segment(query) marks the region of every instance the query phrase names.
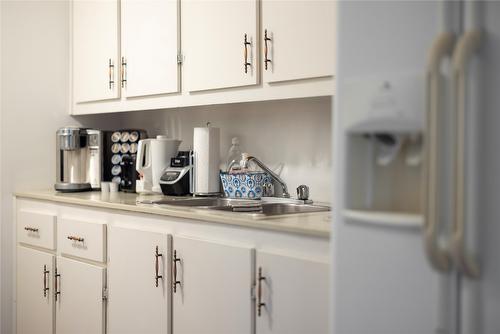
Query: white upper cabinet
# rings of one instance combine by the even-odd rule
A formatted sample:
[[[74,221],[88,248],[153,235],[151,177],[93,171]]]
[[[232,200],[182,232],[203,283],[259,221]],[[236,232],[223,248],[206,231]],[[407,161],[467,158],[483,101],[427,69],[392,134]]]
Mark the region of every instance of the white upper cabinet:
[[[111,227],[109,235],[109,249],[108,284],[109,291],[108,312],[108,333],[113,334],[137,333],[160,334],[169,334],[171,330],[171,285],[170,277],[171,237],[166,234],[119,227]]]
[[[257,254],[257,272],[256,276],[257,292],[257,319],[256,334],[328,334],[329,293],[328,271],[329,267],[326,263],[260,251]]]
[[[336,33],[336,2],[332,0],[315,0],[307,1],[301,0],[291,1],[262,0],[262,29],[261,36],[263,77],[264,81],[269,83],[283,81],[322,77],[334,75],[336,56]]]
[[[174,237],[173,272],[172,280],[175,285],[173,297],[173,334],[191,334],[195,333],[212,334],[253,334],[253,301],[250,293],[253,281],[253,271],[254,251],[250,248],[184,237]]]
[[[209,0],[187,0],[182,2],[182,44],[184,59],[184,81],[183,85],[189,91],[197,91],[253,85],[258,83],[258,11],[257,0],[243,0],[233,1],[221,0],[217,1]]]
[[[72,22],[72,84],[71,113],[76,115],[124,111],[172,108],[212,104],[244,102],[333,95],[336,57],[336,0],[72,0],[71,12]]]
[[[118,81],[119,58],[118,39],[118,0],[95,1],[89,0],[77,0],[72,3],[73,38],[72,42],[73,68],[73,98],[75,103],[104,100],[120,98],[120,91]]]
[[[179,67],[177,57],[179,53],[179,0],[121,0],[121,49],[122,53],[121,64],[121,76],[120,83],[125,97],[135,97],[179,92]]]

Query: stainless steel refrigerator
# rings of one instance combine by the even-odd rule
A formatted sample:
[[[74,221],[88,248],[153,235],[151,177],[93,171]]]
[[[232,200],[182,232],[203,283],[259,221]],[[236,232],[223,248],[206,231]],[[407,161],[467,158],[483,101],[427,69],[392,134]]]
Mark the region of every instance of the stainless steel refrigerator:
[[[332,225],[332,325],[334,334],[361,333],[405,334],[448,333],[473,334],[500,333],[500,148],[500,1],[338,1],[337,85],[334,108],[334,180],[333,203],[335,213]]]

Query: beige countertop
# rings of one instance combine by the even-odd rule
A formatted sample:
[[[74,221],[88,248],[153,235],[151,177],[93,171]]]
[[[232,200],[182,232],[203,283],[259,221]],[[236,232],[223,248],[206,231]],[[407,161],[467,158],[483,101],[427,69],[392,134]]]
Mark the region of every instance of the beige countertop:
[[[16,198],[23,198],[100,208],[149,214],[189,219],[261,229],[321,237],[329,237],[330,232],[331,212],[309,213],[286,215],[275,217],[265,217],[248,214],[196,208],[170,206],[157,206],[138,203],[139,200],[153,200],[165,197],[158,195],[141,195],[121,192],[115,193],[88,192],[72,193],[61,193],[51,190],[38,190],[36,191],[24,191],[15,193]]]

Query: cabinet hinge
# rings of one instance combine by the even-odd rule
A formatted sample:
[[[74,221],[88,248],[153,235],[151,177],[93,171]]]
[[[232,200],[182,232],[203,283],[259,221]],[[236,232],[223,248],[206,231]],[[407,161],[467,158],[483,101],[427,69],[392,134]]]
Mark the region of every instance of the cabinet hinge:
[[[252,300],[256,300],[256,286],[254,285],[252,285],[250,293],[251,299]]]
[[[180,66],[183,62],[183,56],[180,52],[177,56],[177,62]]]
[[[103,288],[102,293],[102,299],[104,300],[108,300],[108,290],[107,288]]]

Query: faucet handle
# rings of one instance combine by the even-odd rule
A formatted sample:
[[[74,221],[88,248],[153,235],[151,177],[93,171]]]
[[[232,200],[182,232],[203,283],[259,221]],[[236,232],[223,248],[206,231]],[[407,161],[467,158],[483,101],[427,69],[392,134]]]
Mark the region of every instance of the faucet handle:
[[[269,183],[265,183],[263,186],[263,196],[266,197],[272,197],[274,194],[273,190],[273,186]]]
[[[309,187],[306,185],[301,185],[297,187],[297,197],[299,200],[303,200],[305,201],[309,199]]]

